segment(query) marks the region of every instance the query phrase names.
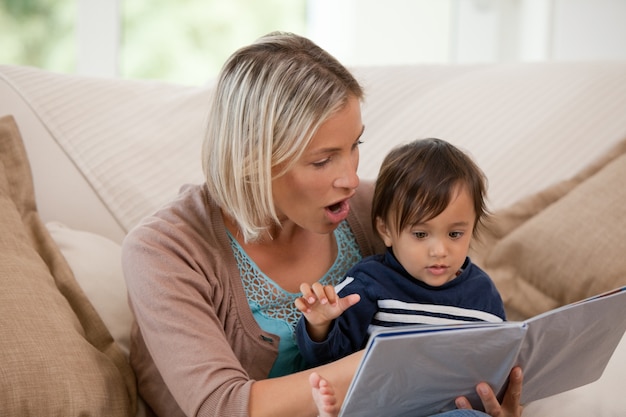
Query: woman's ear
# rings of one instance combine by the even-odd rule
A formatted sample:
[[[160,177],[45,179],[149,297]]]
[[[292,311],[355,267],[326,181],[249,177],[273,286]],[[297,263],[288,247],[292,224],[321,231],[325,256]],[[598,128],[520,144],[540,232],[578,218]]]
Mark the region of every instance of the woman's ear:
[[[392,236],[391,232],[387,226],[386,222],[380,217],[376,217],[376,228],[378,233],[382,239],[386,247],[391,247],[392,245]]]

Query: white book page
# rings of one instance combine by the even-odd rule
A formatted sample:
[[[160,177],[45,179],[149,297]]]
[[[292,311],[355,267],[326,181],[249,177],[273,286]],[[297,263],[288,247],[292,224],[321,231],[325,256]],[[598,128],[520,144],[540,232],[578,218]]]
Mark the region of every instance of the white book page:
[[[499,388],[506,382],[509,372],[515,362],[526,328],[525,323],[501,323],[492,326],[458,328],[454,330],[438,330],[436,337],[432,337],[433,332],[421,332],[374,338],[372,343],[350,388],[340,416],[344,417],[391,416],[396,417],[430,415],[455,408],[454,399],[460,395],[466,395],[478,409],[481,403],[475,393],[476,383],[486,381]]]
[[[595,381],[599,379],[626,329],[626,290],[562,307],[527,320],[528,331],[518,360],[524,371],[524,386],[522,396],[522,403],[526,403],[579,387]]]
[[[426,416],[455,408],[454,399],[460,395],[466,395],[476,409],[482,408],[475,391],[476,384],[481,381],[488,382],[501,398],[511,369],[516,365],[521,365],[524,372],[523,404],[543,398],[593,382],[600,377],[626,329],[626,287],[550,311],[523,322],[464,324],[452,326],[417,326],[384,330],[372,337],[350,387],[340,417],[359,417],[376,416],[411,417]]]

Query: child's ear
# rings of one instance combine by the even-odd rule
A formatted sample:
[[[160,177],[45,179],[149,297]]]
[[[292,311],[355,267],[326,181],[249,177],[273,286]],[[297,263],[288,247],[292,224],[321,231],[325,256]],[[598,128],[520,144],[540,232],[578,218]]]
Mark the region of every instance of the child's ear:
[[[392,241],[391,232],[387,226],[386,222],[380,217],[376,217],[376,228],[378,233],[384,242],[385,246],[387,247],[391,247],[392,245]]]

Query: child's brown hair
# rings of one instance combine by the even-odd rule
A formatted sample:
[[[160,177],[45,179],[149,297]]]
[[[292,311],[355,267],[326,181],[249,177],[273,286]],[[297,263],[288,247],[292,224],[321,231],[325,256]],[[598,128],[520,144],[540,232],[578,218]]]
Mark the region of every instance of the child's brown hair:
[[[459,186],[466,186],[468,191],[474,202],[475,218],[473,233],[476,234],[479,225],[483,225],[488,215],[485,199],[487,181],[483,172],[468,155],[450,143],[440,139],[428,138],[413,141],[395,148],[386,156],[381,166],[374,190],[371,218],[375,231],[378,216],[397,233],[412,225],[427,221],[439,215],[447,207]]]

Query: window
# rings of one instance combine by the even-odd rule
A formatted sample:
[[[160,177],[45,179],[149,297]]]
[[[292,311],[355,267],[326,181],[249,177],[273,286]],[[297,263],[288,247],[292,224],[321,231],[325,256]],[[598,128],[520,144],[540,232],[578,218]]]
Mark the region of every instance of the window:
[[[177,0],[127,0],[122,2],[122,17],[120,67],[120,76],[130,78],[155,78],[189,84],[202,84],[217,73],[228,56],[238,48],[271,31],[280,30],[304,33],[306,18],[305,0]]]
[[[554,60],[626,59],[626,24],[626,0],[390,0],[383,4],[376,0],[0,0],[0,63],[38,66],[53,71],[93,75],[156,79],[192,85],[204,84],[216,75],[226,58],[236,49],[273,30],[293,31],[309,37],[349,66],[395,64],[505,62]]]
[[[0,0],[0,36],[3,40],[3,46],[0,50],[0,62],[6,64],[31,65],[59,72],[155,79],[193,85],[202,84],[217,74],[224,61],[234,50],[256,38],[274,30],[291,31],[304,34],[306,27],[306,0],[46,0]]]
[[[61,72],[72,72],[76,64],[75,29],[76,0],[3,0],[0,4],[0,39],[2,39],[2,48],[0,48],[0,62],[4,64],[15,64],[35,66]]]

